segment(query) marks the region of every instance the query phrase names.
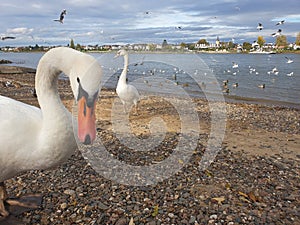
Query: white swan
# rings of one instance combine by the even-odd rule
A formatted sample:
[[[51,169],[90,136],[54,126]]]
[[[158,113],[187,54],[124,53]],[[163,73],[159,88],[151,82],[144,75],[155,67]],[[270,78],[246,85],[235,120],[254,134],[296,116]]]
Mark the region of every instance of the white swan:
[[[57,88],[57,80],[60,73],[62,72],[69,76],[72,89],[74,96],[78,102],[78,127],[76,127],[78,140],[86,144],[90,144],[96,137],[95,114],[94,109],[100,86],[102,71],[100,66],[96,60],[91,56],[66,47],[60,47],[49,50],[40,60],[37,68],[35,84],[40,109],[6,97],[0,96],[0,195],[0,218],[8,215],[3,203],[6,199],[6,193],[4,185],[4,181],[26,171],[34,169],[46,169],[54,167],[65,161],[71,155],[77,147],[76,140],[72,124],[72,115],[64,106],[60,100]]]
[[[137,101],[138,103],[140,97],[138,91],[133,85],[127,84],[126,80],[127,70],[128,70],[129,58],[127,51],[123,49],[120,49],[115,56],[115,58],[120,56],[124,56],[124,67],[118,81],[116,91],[124,107],[124,108],[125,113],[127,110],[126,106],[129,105],[130,107],[133,103],[135,106],[135,110],[137,113]]]

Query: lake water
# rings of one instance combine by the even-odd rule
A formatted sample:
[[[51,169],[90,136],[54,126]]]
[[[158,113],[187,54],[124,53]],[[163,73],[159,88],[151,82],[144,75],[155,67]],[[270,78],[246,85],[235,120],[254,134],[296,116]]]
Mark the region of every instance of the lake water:
[[[227,101],[248,102],[286,106],[300,108],[300,54],[273,54],[269,55],[265,54],[177,54],[133,53],[129,55],[130,61],[128,76],[128,82],[134,84],[142,92],[152,93],[154,95],[162,94],[175,95],[188,95],[194,97],[199,97],[212,98],[208,96],[218,96],[224,97]],[[114,53],[90,53],[95,56],[103,68],[104,74],[104,86],[110,88],[115,88],[120,74],[123,67],[123,58],[118,58],[114,59]],[[6,59],[12,61],[14,65],[36,68],[39,60],[43,53],[8,53],[0,52],[0,59]],[[286,57],[292,59],[294,63],[287,63]],[[238,64],[238,68],[233,68],[233,62]],[[223,84],[223,81],[228,81],[226,88]],[[266,88],[260,88],[260,86],[264,84]],[[238,86],[234,87],[237,82]]]

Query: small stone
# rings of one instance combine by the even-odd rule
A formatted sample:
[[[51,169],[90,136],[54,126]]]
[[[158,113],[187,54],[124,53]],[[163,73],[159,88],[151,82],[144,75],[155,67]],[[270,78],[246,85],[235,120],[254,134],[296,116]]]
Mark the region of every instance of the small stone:
[[[64,191],[64,194],[71,195],[71,196],[75,195],[75,191],[70,189],[68,189]]]
[[[120,218],[120,220],[119,218],[115,224],[116,225],[127,225],[128,223],[126,218]]]
[[[217,215],[215,214],[214,214],[210,216],[210,219],[216,220],[217,219]]]
[[[194,224],[196,220],[196,217],[195,216],[191,216],[189,222],[189,224]]]
[[[168,217],[173,218],[174,218],[174,214],[172,213],[168,213]]]
[[[151,221],[146,224],[147,225],[156,225],[156,222],[155,221]]]
[[[68,206],[68,204],[66,203],[62,203],[60,207],[62,210],[66,209]]]

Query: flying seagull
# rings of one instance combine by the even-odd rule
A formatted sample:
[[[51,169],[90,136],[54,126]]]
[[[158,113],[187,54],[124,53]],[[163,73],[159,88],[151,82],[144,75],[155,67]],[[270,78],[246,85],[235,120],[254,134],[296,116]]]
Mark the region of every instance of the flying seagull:
[[[278,23],[275,24],[278,25],[282,25],[285,21],[286,20],[281,20],[283,21],[279,21]]]
[[[257,30],[262,30],[263,29],[263,25],[260,23],[258,23]]]
[[[283,30],[279,29],[278,30],[277,32],[272,34],[273,37],[276,37],[281,35],[281,31]]]
[[[0,39],[3,41],[7,39],[15,39],[17,37],[7,36],[1,36]]]
[[[65,16],[67,12],[66,13],[66,9],[65,9],[61,12],[60,17],[59,19],[55,19],[54,21],[59,21],[57,22],[63,23],[64,17]]]

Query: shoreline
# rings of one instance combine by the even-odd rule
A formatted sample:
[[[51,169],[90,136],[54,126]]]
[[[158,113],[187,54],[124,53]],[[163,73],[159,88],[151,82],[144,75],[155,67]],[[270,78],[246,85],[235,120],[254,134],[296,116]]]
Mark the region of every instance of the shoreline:
[[[249,51],[247,52],[226,51],[221,51],[223,50],[218,51],[208,50],[160,50],[155,51],[135,50],[127,50],[131,53],[140,53],[147,54],[145,53],[154,54],[203,54],[253,54],[300,54],[300,50],[292,50],[280,51],[268,52],[258,53]],[[82,52],[89,53],[108,53],[117,52],[118,50],[119,49],[114,49],[112,50],[108,50],[104,51],[98,50],[81,50]],[[35,50],[33,51],[0,51],[0,53],[42,53],[47,51]],[[50,47],[54,49],[55,46]]]
[[[300,110],[292,108],[264,106],[258,104],[236,103],[226,103],[226,128],[221,148],[216,157],[207,169],[199,171],[199,164],[205,153],[211,130],[211,108],[207,101],[196,97],[193,101],[199,120],[199,139],[191,157],[177,173],[153,185],[140,187],[123,185],[96,172],[78,150],[66,163],[52,170],[40,171],[31,171],[5,182],[10,196],[20,196],[30,193],[40,193],[44,194],[42,208],[16,216],[24,224],[91,224],[128,225],[132,217],[135,224],[147,225],[188,224],[196,225],[203,224],[288,224],[292,225],[300,223],[300,195],[299,191],[300,151]],[[129,114],[131,132],[140,139],[147,139],[150,134],[150,120],[159,117],[166,123],[167,131],[165,139],[155,150],[147,151],[132,149],[121,143],[114,131],[111,112],[114,101],[118,99],[114,89],[102,88],[96,109],[98,134],[106,149],[114,158],[131,165],[153,165],[163,160],[173,153],[181,131],[181,121],[177,111],[167,98],[156,96],[143,99],[138,103],[138,114]],[[11,73],[0,73],[0,94],[37,106],[37,100],[32,94],[35,74],[29,71],[20,72],[16,70]],[[73,103],[73,97],[68,80],[59,80],[59,92],[66,107],[71,110]],[[12,87],[3,86],[4,81],[12,81]],[[128,171],[123,171],[123,177],[130,179]]]
[[[37,98],[33,96],[35,70],[33,69],[15,66],[0,66],[0,86],[1,88],[0,95],[4,95],[33,105],[38,106]],[[289,117],[283,113],[291,114],[291,117],[297,118],[300,114],[300,110],[296,107],[291,107],[284,105],[269,104],[262,104],[255,102],[236,102],[226,101],[225,103],[227,111],[227,117],[234,117],[235,112],[234,109],[237,108],[239,113],[243,112],[245,118],[250,118],[254,116],[253,113],[256,112],[263,118],[264,116],[263,111],[268,115],[272,113],[280,112],[282,123],[280,126],[284,126],[284,117]],[[114,99],[118,99],[114,89],[103,87],[100,93],[99,105],[103,105],[105,109],[99,110],[100,117],[106,121],[110,120],[112,104]],[[70,110],[73,103],[73,98],[71,90],[69,86],[69,81],[67,80],[59,79],[59,91],[64,103],[69,110]],[[206,116],[210,114],[209,104],[218,104],[218,102],[209,102],[204,98],[192,97],[193,102],[197,107],[198,113],[204,113]],[[156,99],[162,99],[166,97],[169,97],[174,99],[183,100],[180,96],[159,96],[159,95],[152,98],[144,99],[141,103],[145,108],[147,104],[153,105],[155,101],[158,107],[163,107],[158,110],[164,114],[166,110],[161,103]],[[300,125],[294,120],[294,128],[293,128],[297,135],[300,133]],[[138,118],[138,122],[144,122],[148,123],[147,121],[151,117],[145,115],[145,118]],[[241,125],[239,122],[231,121],[227,125],[232,127]],[[209,127],[209,118],[202,127]],[[12,87],[6,87],[5,84],[6,80],[10,83]],[[172,113],[167,119],[174,120]],[[266,118],[262,122],[266,123],[270,118]],[[201,105],[205,109],[200,109],[197,105]],[[285,130],[280,127],[281,132]],[[251,122],[246,120],[246,124]],[[176,129],[171,128],[172,132]],[[300,149],[298,153],[300,156]],[[252,118],[254,121],[256,118]]]
[[[264,113],[267,115],[265,119],[260,119],[264,124],[270,119],[270,126],[274,122],[272,118],[268,118],[270,114],[274,114],[279,113],[281,118],[278,118],[283,124],[276,124],[281,126],[280,132],[284,131],[285,121],[284,120],[289,116],[295,119],[300,117],[300,110],[296,107],[291,107],[288,105],[278,105],[271,101],[266,103],[266,101],[258,102],[258,100],[240,101],[235,102],[234,98],[225,102],[227,117],[227,119],[231,117],[234,118],[236,113],[235,110],[236,107],[239,114],[245,113],[239,116],[240,119],[244,118],[242,123],[235,121],[227,121],[227,126],[232,127],[239,126],[244,122],[247,124],[252,126],[251,122],[257,123],[254,113],[254,112],[259,114],[255,115],[264,118]],[[0,66],[0,94],[33,105],[38,106],[37,98],[33,96],[35,69],[33,69],[15,66]],[[113,101],[118,98],[114,89],[103,87],[101,91],[98,106],[102,105],[104,109],[99,110],[100,120],[111,121],[111,112]],[[205,114],[207,121],[202,121],[202,125],[208,132],[210,124],[207,117],[210,113],[209,104],[219,104],[219,102],[208,102],[205,98],[197,97],[191,97],[194,104],[196,104],[197,109],[201,119],[201,114]],[[59,91],[65,105],[70,110],[73,103],[73,97],[68,80],[59,79]],[[145,111],[147,111],[147,104],[151,105],[156,104],[160,113],[165,114],[167,109],[163,108],[164,105],[157,99],[162,99],[169,97],[173,99],[184,100],[181,96],[160,96],[160,95],[153,97],[150,92],[150,97],[142,100],[140,104],[145,107]],[[151,118],[151,115],[145,115],[143,119],[142,117],[137,118],[138,123],[148,123]],[[293,120],[294,131],[297,136],[300,132],[300,124]],[[174,121],[175,114],[170,114],[167,120]],[[177,132],[175,128],[178,124],[173,126],[170,122],[171,130],[173,132]],[[300,156],[300,150],[294,149],[294,158],[298,153]],[[7,80],[11,85],[9,88],[4,85]],[[147,97],[149,93],[145,93]],[[248,120],[252,117],[252,121]],[[112,129],[110,125],[108,129]],[[199,105],[204,108],[199,108]],[[263,130],[258,131],[263,133]],[[281,139],[282,142],[285,139]],[[152,112],[152,117],[154,116]],[[136,126],[141,126],[140,124]]]

